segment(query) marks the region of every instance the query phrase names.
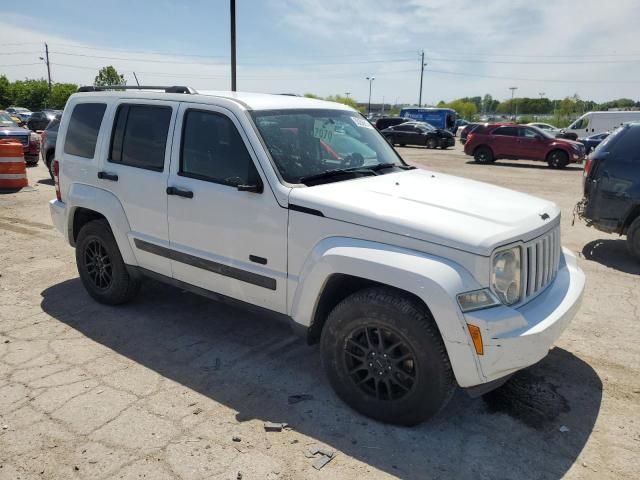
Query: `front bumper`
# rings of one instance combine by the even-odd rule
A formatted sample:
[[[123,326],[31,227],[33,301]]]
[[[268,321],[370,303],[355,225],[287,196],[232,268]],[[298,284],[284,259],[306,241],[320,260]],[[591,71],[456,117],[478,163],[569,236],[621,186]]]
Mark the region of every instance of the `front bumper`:
[[[503,306],[465,313],[466,322],[477,326],[481,329],[484,347],[484,354],[477,357],[486,383],[507,376],[521,369],[534,364],[546,356],[548,352],[575,315],[580,306],[585,284],[585,275],[578,266],[576,258],[569,250],[563,249],[558,272],[556,278],[545,291],[528,303],[518,308]]]

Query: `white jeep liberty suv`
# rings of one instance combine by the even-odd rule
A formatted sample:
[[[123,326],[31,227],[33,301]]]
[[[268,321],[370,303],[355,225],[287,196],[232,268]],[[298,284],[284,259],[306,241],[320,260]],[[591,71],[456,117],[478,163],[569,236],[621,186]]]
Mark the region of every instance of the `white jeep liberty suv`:
[[[186,87],[151,87],[137,90],[84,87],[68,100],[60,125],[54,167],[57,198],[49,203],[53,222],[75,250],[79,275],[89,294],[101,303],[122,304],[134,296],[146,275],[214,298],[254,305],[289,320],[305,332],[309,342],[320,342],[324,370],[338,395],[359,412],[384,422],[411,425],[432,417],[446,405],[457,385],[479,395],[503,383],[511,374],[542,359],[576,313],[586,281],[572,254],[560,246],[560,209],[551,202],[502,188],[408,166],[362,115],[345,105],[291,96],[225,92],[198,92]]]

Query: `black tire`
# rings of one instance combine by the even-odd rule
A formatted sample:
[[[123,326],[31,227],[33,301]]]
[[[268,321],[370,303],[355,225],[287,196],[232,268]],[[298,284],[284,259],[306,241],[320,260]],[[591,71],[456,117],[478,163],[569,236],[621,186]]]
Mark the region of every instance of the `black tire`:
[[[98,302],[111,305],[116,305],[124,303],[132,299],[138,292],[140,285],[139,279],[130,276],[118,248],[116,241],[106,220],[94,220],[85,224],[79,232],[76,244],[76,263],[81,280],[88,293]]]
[[[428,137],[425,143],[426,148],[431,149],[436,149],[438,145],[438,140],[432,137]]]
[[[632,222],[627,231],[627,236],[626,240],[629,251],[639,262],[640,260],[640,215]]]
[[[354,293],[338,304],[329,315],[321,335],[321,349],[323,368],[338,396],[356,411],[379,421],[402,425],[414,425],[433,417],[446,406],[454,392],[456,385],[448,356],[434,320],[428,310],[418,302],[390,288],[374,287]]]
[[[556,169],[560,169],[565,167],[569,162],[569,158],[566,152],[559,150],[554,150],[548,154],[547,158],[547,162],[550,168]]]
[[[479,146],[481,147],[476,148],[474,152],[474,160],[478,163],[482,163],[486,164],[495,161],[493,153],[490,148],[483,146]]]

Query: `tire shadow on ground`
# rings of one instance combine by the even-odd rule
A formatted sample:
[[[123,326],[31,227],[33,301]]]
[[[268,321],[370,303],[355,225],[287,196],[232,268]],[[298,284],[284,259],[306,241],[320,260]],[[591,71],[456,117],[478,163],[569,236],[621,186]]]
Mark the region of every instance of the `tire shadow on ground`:
[[[626,273],[640,275],[640,261],[634,258],[627,247],[625,239],[598,239],[585,244],[582,250],[582,254],[585,259],[599,263],[607,267]]]
[[[556,348],[541,362],[515,377],[498,391],[484,399],[472,399],[460,390],[445,410],[432,421],[410,428],[381,424],[356,413],[339,400],[330,388],[321,368],[318,348],[293,335],[287,325],[153,281],[145,281],[140,295],[127,306],[111,307],[95,303],[87,294],[77,278],[51,286],[42,292],[42,309],[52,317],[130,360],[234,410],[238,423],[251,420],[285,422],[302,434],[386,473],[405,479],[444,478],[562,478],[576,460],[588,440],[599,412],[602,398],[602,382],[591,366],[570,352]],[[311,394],[313,399],[289,405],[288,395]],[[299,447],[291,446],[290,456],[304,455]]]

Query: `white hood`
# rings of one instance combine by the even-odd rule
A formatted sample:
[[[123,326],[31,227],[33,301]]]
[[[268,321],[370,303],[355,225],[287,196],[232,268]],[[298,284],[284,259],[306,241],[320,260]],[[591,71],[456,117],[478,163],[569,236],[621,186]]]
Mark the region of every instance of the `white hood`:
[[[556,224],[561,211],[554,203],[522,193],[484,183],[420,169],[319,185],[311,187],[291,189],[289,203],[321,211],[325,217],[373,228],[488,256],[495,247],[519,240],[527,241],[538,236]]]

